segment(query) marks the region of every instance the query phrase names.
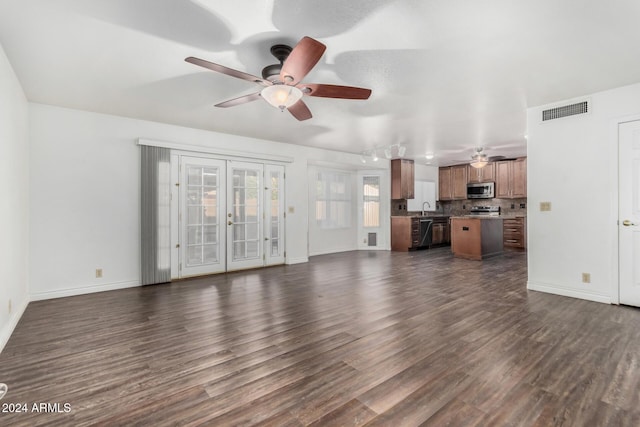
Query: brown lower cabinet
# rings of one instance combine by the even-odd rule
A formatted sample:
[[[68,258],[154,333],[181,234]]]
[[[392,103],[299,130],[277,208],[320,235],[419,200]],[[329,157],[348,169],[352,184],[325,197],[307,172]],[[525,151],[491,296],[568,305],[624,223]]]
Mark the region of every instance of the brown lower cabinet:
[[[526,249],[526,217],[518,217],[516,218],[512,218],[504,219],[503,224],[504,247],[523,250]]]
[[[408,251],[420,248],[420,217],[398,216],[391,216],[391,249],[394,251]],[[431,246],[450,244],[450,234],[449,217],[429,217],[432,222],[432,235]]]
[[[434,217],[432,227],[432,239],[431,241],[432,245],[443,245],[450,244],[450,232],[449,217]]]
[[[451,217],[451,226],[452,252],[454,256],[467,259],[480,260],[503,253],[503,220],[496,217],[491,218]]]
[[[408,251],[417,248],[419,244],[420,234],[420,225],[418,217],[400,216],[391,216],[391,251]]]

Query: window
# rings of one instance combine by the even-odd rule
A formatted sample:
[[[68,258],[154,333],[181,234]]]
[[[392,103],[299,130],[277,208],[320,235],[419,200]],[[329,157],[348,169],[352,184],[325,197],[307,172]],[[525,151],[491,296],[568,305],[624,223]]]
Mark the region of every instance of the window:
[[[363,227],[380,227],[380,176],[363,176]]]
[[[328,171],[321,171],[317,173],[316,190],[316,221],[321,229],[330,229],[347,228],[351,226],[351,175],[347,173]]]

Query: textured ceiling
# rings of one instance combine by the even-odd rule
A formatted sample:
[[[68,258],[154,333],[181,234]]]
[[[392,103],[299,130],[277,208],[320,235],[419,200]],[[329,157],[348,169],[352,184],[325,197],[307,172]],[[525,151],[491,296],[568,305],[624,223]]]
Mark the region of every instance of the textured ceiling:
[[[355,153],[398,143],[407,145],[406,155],[424,163],[424,153],[433,152],[441,165],[469,158],[475,146],[484,146],[488,155],[525,155],[526,108],[591,93],[640,81],[640,3],[636,0],[601,2],[578,0],[486,0],[482,1],[442,0],[333,0],[317,1],[279,0],[0,0],[0,40],[30,101]],[[195,56],[259,76],[263,67],[277,62],[268,49],[275,43],[295,44],[305,34],[327,45],[326,54],[303,81],[368,87],[374,91],[368,101],[304,98],[315,117],[302,123],[261,101],[226,109],[214,108],[215,103],[260,90],[259,86],[200,68],[183,61],[186,56]]]

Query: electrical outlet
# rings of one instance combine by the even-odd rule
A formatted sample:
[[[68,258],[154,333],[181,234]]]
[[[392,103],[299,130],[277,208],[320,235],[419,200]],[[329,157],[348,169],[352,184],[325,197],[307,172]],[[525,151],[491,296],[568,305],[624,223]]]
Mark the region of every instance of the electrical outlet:
[[[288,213],[290,214],[294,214],[295,212],[295,207],[293,206],[289,206],[288,209]]]
[[[547,211],[551,211],[551,202],[540,202],[540,211],[544,212]]]
[[[365,243],[367,243],[367,239],[365,238],[363,239],[363,243],[367,244]]]
[[[590,273],[582,273],[582,282],[585,283],[590,283],[591,281],[590,277]]]
[[[95,273],[95,277],[98,278],[102,278],[103,276],[103,270],[101,268],[97,268],[99,269],[96,269]]]

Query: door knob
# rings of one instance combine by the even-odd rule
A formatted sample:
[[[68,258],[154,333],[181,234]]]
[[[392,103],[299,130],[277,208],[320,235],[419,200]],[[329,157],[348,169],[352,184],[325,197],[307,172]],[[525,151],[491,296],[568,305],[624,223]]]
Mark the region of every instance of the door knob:
[[[233,222],[232,221],[228,221],[228,225],[233,225]]]
[[[624,220],[623,222],[623,226],[634,226],[637,224],[635,224],[629,220]]]

